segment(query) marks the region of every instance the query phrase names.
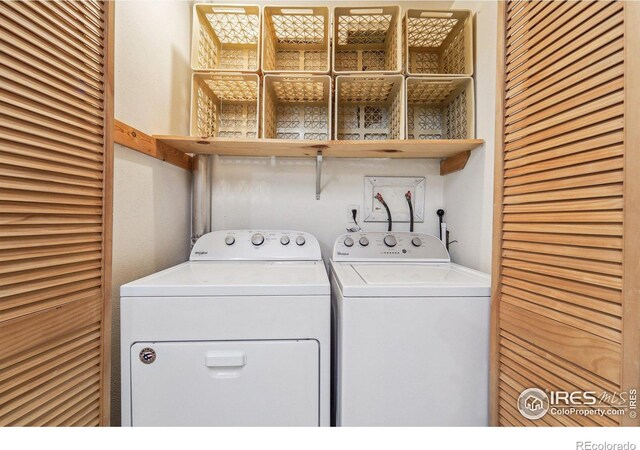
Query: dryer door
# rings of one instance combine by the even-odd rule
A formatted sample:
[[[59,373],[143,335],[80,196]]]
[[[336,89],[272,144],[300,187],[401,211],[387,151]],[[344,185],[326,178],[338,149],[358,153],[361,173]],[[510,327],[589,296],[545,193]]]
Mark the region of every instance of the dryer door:
[[[139,426],[319,426],[319,348],[316,340],[283,340],[277,341],[152,342],[136,343],[131,347],[132,425]]]

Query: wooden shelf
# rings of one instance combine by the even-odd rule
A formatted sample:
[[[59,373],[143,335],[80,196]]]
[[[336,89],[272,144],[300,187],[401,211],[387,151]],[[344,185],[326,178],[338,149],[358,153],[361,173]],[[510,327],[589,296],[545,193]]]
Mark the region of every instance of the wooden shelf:
[[[189,170],[193,169],[191,154],[214,154],[226,156],[281,157],[305,157],[322,159],[327,157],[346,158],[435,158],[442,159],[440,163],[440,175],[446,175],[464,168],[472,150],[482,145],[484,141],[480,139],[448,140],[387,140],[353,141],[339,140],[331,141],[309,140],[259,139],[240,140],[232,138],[220,138],[158,135],[150,136],[121,121],[115,120],[114,127],[115,142],[148,155]]]
[[[449,158],[472,150],[482,145],[484,141],[480,139],[448,140],[399,140],[353,141],[338,140],[330,141],[271,139],[253,139],[239,140],[231,138],[218,138],[154,135],[155,140],[184,153],[203,154],[214,154],[228,156],[268,156],[291,157],[316,157],[320,151],[324,157],[365,158]]]
[[[192,156],[176,150],[171,147],[158,142],[155,138],[121,121],[114,119],[113,130],[114,142],[127,147],[131,149],[174,165],[190,171],[192,170]]]
[[[272,157],[307,157],[316,159],[316,199],[320,199],[322,163],[325,157],[347,158],[440,158],[440,175],[446,175],[463,169],[468,161],[471,151],[485,143],[480,139],[448,140],[420,140],[324,141],[268,139],[253,139],[241,140],[230,138],[220,138],[158,135],[150,136],[116,119],[114,129],[115,142],[148,155],[192,171],[193,163],[191,154],[214,154],[226,156]]]

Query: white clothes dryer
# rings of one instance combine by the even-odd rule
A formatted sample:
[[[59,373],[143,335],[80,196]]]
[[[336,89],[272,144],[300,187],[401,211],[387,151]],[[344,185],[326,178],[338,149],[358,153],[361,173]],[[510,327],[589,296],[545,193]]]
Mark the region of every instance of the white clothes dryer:
[[[122,286],[121,303],[122,424],[130,426],[306,426],[330,425],[330,286],[317,239],[306,232],[237,230],[212,232],[200,238],[193,248],[189,261]]]

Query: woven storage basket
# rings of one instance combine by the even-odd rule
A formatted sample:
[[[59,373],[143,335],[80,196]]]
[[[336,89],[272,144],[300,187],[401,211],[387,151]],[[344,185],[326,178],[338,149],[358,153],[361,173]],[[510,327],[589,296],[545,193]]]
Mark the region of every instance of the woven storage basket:
[[[328,7],[278,7],[266,6],[263,11],[262,64],[262,70],[266,73],[282,72],[293,73],[330,73],[330,19]]]
[[[197,136],[224,137],[242,139],[258,138],[259,134],[259,122],[258,117],[259,105],[260,77],[256,74],[213,74],[197,73],[193,75],[192,84],[191,113],[191,135]]]
[[[331,77],[323,75],[308,76],[296,75],[265,75],[264,80],[262,125],[263,123],[263,137],[268,138],[318,140],[330,140],[331,130]]]
[[[195,4],[193,11],[191,64],[193,70],[209,70],[235,72],[257,72],[259,68],[260,34],[260,7],[252,5],[231,5]]]
[[[406,112],[407,122],[407,139],[470,139],[475,137],[474,118],[474,100],[473,79],[467,77],[443,78],[417,77],[407,77],[406,82],[406,88],[407,108]]]
[[[400,75],[354,75],[336,77],[336,127],[335,134],[337,140],[373,140],[402,139],[404,135],[404,77]]]
[[[409,9],[406,14],[404,27],[405,35],[403,52],[405,56],[405,67],[408,75],[440,75],[449,76],[456,75],[471,76],[473,72],[473,23],[470,11],[463,10],[437,11]]]
[[[343,74],[363,72],[370,72],[390,74],[402,72],[402,58],[401,43],[402,39],[400,10],[400,6],[386,6],[384,7],[339,7],[334,9],[333,26],[333,73],[338,74]]]

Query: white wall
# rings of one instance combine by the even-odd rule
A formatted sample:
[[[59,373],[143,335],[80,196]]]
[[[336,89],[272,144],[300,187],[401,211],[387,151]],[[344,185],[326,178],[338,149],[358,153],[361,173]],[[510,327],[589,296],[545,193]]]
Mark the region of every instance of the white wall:
[[[451,9],[469,9],[476,12],[475,53],[476,136],[485,140],[484,146],[473,151],[465,169],[444,177],[444,201],[445,217],[451,232],[451,239],[459,241],[450,247],[452,259],[456,262],[486,272],[491,272],[491,257],[494,143],[495,129],[496,65],[497,31],[497,1],[456,1]]]
[[[347,228],[348,205],[359,204],[362,212],[364,189],[364,176],[370,175],[403,176],[426,176],[425,223],[415,223],[415,230],[436,235],[438,231],[438,223],[435,211],[443,206],[443,184],[438,161],[421,159],[412,160],[388,159],[326,159],[322,171],[322,191],[320,200],[315,199],[315,160],[291,158],[246,158],[216,157],[213,164],[212,217],[212,228],[216,230],[237,228],[288,229],[310,232],[318,238],[325,258],[330,257],[334,240]],[[386,229],[386,223],[367,223],[359,224],[367,231],[382,231]],[[396,223],[393,230],[408,230],[408,223]]]
[[[183,261],[189,256],[191,173],[187,171],[116,144],[114,167],[113,279],[112,284],[112,425],[120,425],[120,365],[119,288],[123,284]],[[189,2],[135,1],[118,1],[116,5],[115,82],[115,117],[120,120],[148,134],[188,134],[188,122],[190,78],[189,55],[191,10]]]
[[[191,2],[176,0],[172,1],[154,0],[117,0],[116,6],[115,117],[145,132],[153,134],[166,133],[188,133],[189,118],[191,73],[190,64],[191,16]]]
[[[435,211],[443,206],[443,178],[439,176],[439,162],[435,160],[363,159],[325,159],[322,172],[323,188],[320,201],[315,199],[315,161],[310,159],[268,158],[243,158],[215,157],[213,167],[212,200],[212,226],[214,230],[239,228],[292,229],[310,232],[319,239],[325,259],[329,257],[335,240],[347,227],[347,210],[349,205],[358,204],[363,210],[364,176],[425,176],[427,181],[425,205],[425,223],[415,223],[415,230],[438,235],[438,220]],[[452,1],[400,1],[388,3],[398,4],[405,8],[434,8],[447,9]],[[345,5],[343,1],[317,1],[281,0],[277,2],[259,1],[249,2],[262,5],[266,3],[282,5],[324,5],[328,6]],[[386,229],[385,223],[360,223],[363,228],[370,231],[381,231]],[[396,230],[408,230],[408,223],[393,224]],[[351,0],[348,4],[374,3],[368,0]],[[215,3],[234,3],[234,0],[222,0]]]
[[[415,230],[438,234],[436,210],[441,207],[445,209],[452,240],[458,240],[451,247],[452,258],[455,262],[490,273],[491,263],[491,243],[495,96],[497,5],[495,1],[416,2],[399,2],[403,7],[469,9],[476,12],[475,54],[476,136],[486,140],[485,146],[473,151],[466,168],[459,172],[442,177],[438,175],[438,162],[429,160],[326,160],[323,172],[324,186],[321,201],[314,199],[314,161],[307,160],[215,158],[212,204],[212,226],[214,230],[230,228],[295,228],[310,232],[319,238],[326,258],[336,237],[345,230],[347,205],[363,203],[363,176],[368,175],[393,175],[426,176],[428,181],[425,209],[426,224],[417,224]],[[385,225],[365,223],[363,227],[368,230],[383,230]],[[332,6],[338,2],[320,2]],[[284,0],[280,3],[294,3],[296,1]],[[304,2],[310,5],[318,2]]]

